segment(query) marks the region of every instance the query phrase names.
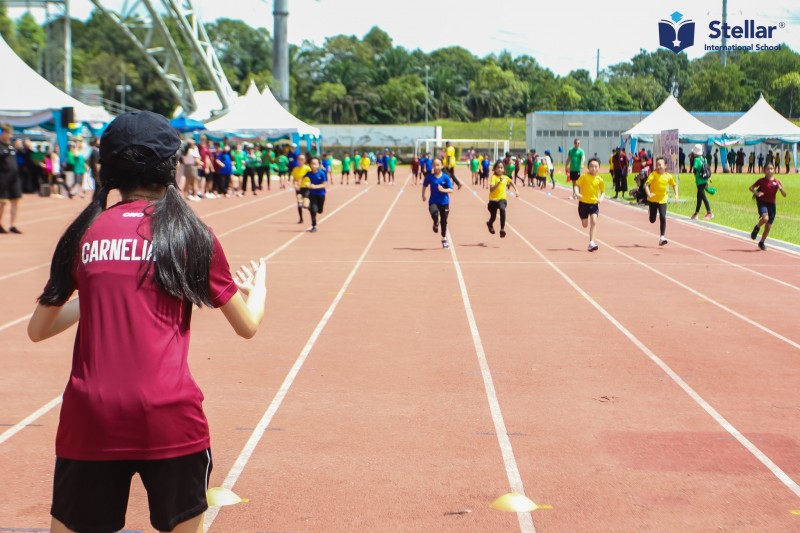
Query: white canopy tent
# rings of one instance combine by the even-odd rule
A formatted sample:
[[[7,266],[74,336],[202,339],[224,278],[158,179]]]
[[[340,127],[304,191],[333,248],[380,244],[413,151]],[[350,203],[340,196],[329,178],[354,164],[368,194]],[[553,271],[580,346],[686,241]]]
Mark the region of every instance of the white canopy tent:
[[[735,140],[748,145],[757,144],[763,142],[774,144],[795,144],[800,142],[800,127],[789,121],[771,107],[762,94],[759,99],[745,114],[732,124],[720,132],[722,139],[727,141]]]
[[[263,95],[259,93],[255,83],[251,82],[247,92],[236,100],[226,115],[206,123],[208,133],[212,135],[217,134],[234,135],[239,134],[270,138],[280,137],[286,135],[319,137],[319,129],[308,125],[284,109],[276,100],[267,87]]]
[[[0,84],[0,122],[6,122],[15,127],[22,128],[38,125],[54,120],[54,113],[60,113],[61,108],[74,108],[74,123],[86,123],[96,130],[112,119],[106,109],[86,105],[57,88],[31,68],[14,52],[0,36],[0,65],[3,65],[4,84]]]
[[[645,142],[652,142],[654,137],[663,131],[677,129],[681,141],[691,143],[706,143],[710,139],[719,135],[719,131],[705,124],[685,110],[674,96],[670,95],[660,106],[635,126],[622,134],[622,139],[631,139],[633,144],[638,140]]]

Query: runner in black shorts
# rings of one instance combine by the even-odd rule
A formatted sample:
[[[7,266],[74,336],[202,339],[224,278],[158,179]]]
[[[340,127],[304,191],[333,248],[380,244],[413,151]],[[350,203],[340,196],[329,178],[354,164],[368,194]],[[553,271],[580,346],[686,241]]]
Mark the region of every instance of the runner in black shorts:
[[[574,141],[574,146],[568,151],[565,173],[568,175],[574,190],[575,183],[581,175],[585,159],[585,153],[580,147],[580,141],[577,137]],[[573,199],[577,198],[573,193]]]

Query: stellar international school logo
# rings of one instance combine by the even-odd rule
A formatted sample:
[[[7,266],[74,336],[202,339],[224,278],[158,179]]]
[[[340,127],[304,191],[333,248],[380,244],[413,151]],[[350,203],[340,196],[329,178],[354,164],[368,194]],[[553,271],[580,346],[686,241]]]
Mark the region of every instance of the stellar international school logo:
[[[676,11],[670,15],[671,20],[661,20],[659,23],[659,41],[661,46],[678,53],[687,48],[694,45],[695,29],[695,22],[690,19],[682,20],[684,15]]]

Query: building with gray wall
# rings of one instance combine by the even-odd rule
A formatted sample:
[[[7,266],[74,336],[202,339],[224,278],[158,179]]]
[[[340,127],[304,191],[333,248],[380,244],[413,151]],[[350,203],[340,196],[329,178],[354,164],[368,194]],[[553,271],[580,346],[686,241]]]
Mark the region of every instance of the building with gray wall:
[[[556,163],[563,162],[565,153],[571,147],[575,138],[579,138],[587,157],[593,157],[595,152],[602,163],[607,161],[613,148],[621,145],[621,135],[649,115],[649,112],[632,112],[610,111],[593,112],[587,111],[537,111],[526,115],[526,146],[528,150],[535,149],[542,154],[546,149],[550,151]],[[744,114],[742,113],[718,112],[693,112],[691,114],[706,124],[717,129],[725,128]],[[690,145],[683,144],[684,151],[688,153],[691,149]],[[646,149],[652,148],[652,144],[639,144]],[[558,147],[563,147],[564,153],[559,154]]]

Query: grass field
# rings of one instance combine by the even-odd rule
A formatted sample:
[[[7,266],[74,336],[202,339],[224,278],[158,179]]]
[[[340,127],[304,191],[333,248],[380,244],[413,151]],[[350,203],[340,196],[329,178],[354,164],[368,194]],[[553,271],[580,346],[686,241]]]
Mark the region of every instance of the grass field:
[[[756,174],[715,174],[710,184],[717,189],[716,195],[708,195],[714,217],[713,222],[725,226],[749,232],[757,221],[756,205],[748,189],[760,176]],[[777,216],[769,237],[800,245],[800,174],[782,174],[777,177],[783,184],[788,196],[784,199],[779,193],[777,199]],[[693,176],[684,173],[679,179],[679,203],[673,203],[671,191],[668,211],[688,216],[694,212],[696,200],[696,189]],[[613,196],[613,180],[609,174],[603,174],[607,192]],[[628,181],[630,189],[636,185],[630,175]],[[566,180],[561,174],[560,184]],[[701,207],[701,217],[706,211]]]
[[[476,122],[462,122],[444,119],[440,120],[430,121],[428,125],[442,126],[442,138],[459,139],[510,139],[512,143],[511,148],[524,148],[526,137],[525,124],[525,117],[513,118],[503,117],[505,118],[489,118]],[[418,126],[425,126],[423,122],[409,125]]]

